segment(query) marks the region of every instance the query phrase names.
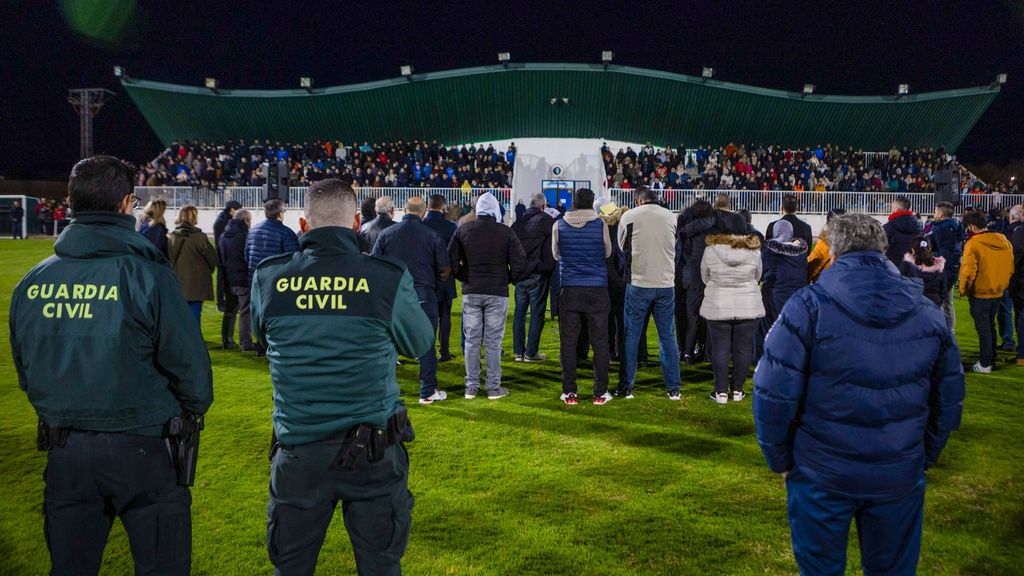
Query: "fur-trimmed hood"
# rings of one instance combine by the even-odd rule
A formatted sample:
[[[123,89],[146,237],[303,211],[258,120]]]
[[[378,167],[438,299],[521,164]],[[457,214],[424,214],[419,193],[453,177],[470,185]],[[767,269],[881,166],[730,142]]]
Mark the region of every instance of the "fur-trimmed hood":
[[[723,245],[734,248],[752,250],[760,250],[761,246],[761,241],[757,236],[749,235],[740,235],[714,234],[706,237],[705,240],[707,246]]]
[[[944,271],[945,265],[945,259],[940,256],[935,256],[934,263],[930,266],[918,265],[909,251],[904,257],[904,261],[914,266],[923,273],[939,273]]]
[[[598,212],[598,216],[609,226],[616,226],[619,222],[624,214],[630,209],[626,206],[619,206],[609,214],[605,214],[604,212]]]
[[[769,251],[785,256],[801,256],[807,254],[808,250],[806,242],[801,238],[794,238],[792,241],[782,242],[774,238],[767,241],[765,245]]]

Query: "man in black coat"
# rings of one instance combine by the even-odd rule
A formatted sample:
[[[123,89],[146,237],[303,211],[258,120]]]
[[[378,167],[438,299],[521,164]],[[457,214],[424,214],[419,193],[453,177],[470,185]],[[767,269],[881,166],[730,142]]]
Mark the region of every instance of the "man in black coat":
[[[885,255],[898,267],[906,254],[910,251],[914,238],[922,234],[922,229],[919,221],[910,209],[910,201],[907,197],[901,196],[892,202],[892,212],[883,228],[886,234],[888,242],[888,248]]]
[[[21,206],[20,201],[14,201],[9,213],[13,239],[23,239],[23,230],[24,208]]]
[[[797,211],[799,210],[799,201],[796,195],[790,194],[784,196],[782,200],[782,220],[786,220],[793,226],[793,236],[804,240],[808,246],[813,245],[813,235],[811,226],[796,216]],[[774,227],[775,221],[769,224],[765,234],[765,240],[769,240],[773,238]]]
[[[457,297],[457,292],[454,278],[450,277],[440,284],[438,290],[438,320],[439,362],[445,362],[455,358],[450,352],[451,316],[453,300]],[[445,196],[438,194],[430,196],[428,203],[428,211],[422,223],[439,235],[444,246],[448,246],[457,229],[456,223],[446,219],[447,206]]]
[[[516,221],[512,227],[523,246],[526,256],[527,266],[524,278],[516,283],[513,325],[513,347],[516,361],[536,362],[545,361],[547,356],[539,353],[540,338],[543,330],[550,275],[555,265],[551,243],[552,231],[555,220],[545,212],[547,201],[544,193],[536,193],[531,197],[529,208]],[[528,336],[526,326],[528,312],[530,319]]]
[[[382,231],[395,224],[393,219],[395,210],[393,201],[389,196],[384,196],[376,200],[375,204],[376,218],[362,225],[359,233],[371,250]]]
[[[221,260],[216,272],[216,297],[218,309],[223,313],[222,324],[222,344],[225,349],[234,348],[233,336],[235,319],[238,312],[238,300],[228,287],[224,271],[223,260]],[[221,212],[217,216],[213,225],[214,237],[214,245],[217,246],[221,236],[234,216],[243,206],[238,202],[230,199],[225,205]]]
[[[241,317],[238,331],[239,343],[243,351],[256,351],[251,335],[250,304],[250,285],[248,279],[248,266],[245,254],[245,246],[251,222],[251,214],[246,210],[238,209],[227,224],[217,243],[218,252],[225,281],[225,290],[231,294],[236,304],[236,310]],[[222,338],[227,349],[227,343],[231,343],[230,349],[236,346],[233,341],[235,312],[230,315],[231,321],[227,322],[229,315],[225,312],[225,321],[222,325]]]

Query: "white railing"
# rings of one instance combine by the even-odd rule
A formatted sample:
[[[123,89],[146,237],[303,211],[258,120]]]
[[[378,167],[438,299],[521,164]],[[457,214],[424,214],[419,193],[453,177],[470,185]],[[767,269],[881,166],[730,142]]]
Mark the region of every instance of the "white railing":
[[[262,187],[229,187],[217,189],[211,189],[196,187],[159,186],[155,187],[135,187],[135,194],[140,200],[142,205],[153,199],[164,199],[170,208],[180,208],[187,205],[192,205],[198,208],[222,208],[227,201],[234,200],[242,204],[244,208],[251,209],[262,208],[264,195]],[[508,188],[490,189],[473,189],[466,191],[460,188],[376,188],[362,187],[355,190],[360,201],[368,197],[377,198],[384,196],[390,196],[400,210],[409,198],[415,196],[425,197],[438,194],[445,196],[448,203],[458,205],[474,202],[478,195],[486,191],[492,193],[502,204],[509,204],[512,190]],[[289,191],[288,207],[303,208],[306,187],[291,187]]]
[[[811,214],[824,214],[835,208],[878,215],[888,214],[895,199],[903,195],[911,201],[911,211],[927,215],[934,211],[935,197],[934,193],[856,192],[802,192],[745,190],[661,190],[663,200],[672,210],[681,211],[699,198],[713,201],[719,193],[729,194],[734,209],[746,209],[754,213],[779,213],[784,196],[793,194],[798,197],[800,212]],[[217,190],[187,187],[136,187],[135,193],[143,203],[159,198],[168,202],[169,208],[178,208],[190,204],[200,208],[221,208],[229,200],[236,200],[249,209],[261,208],[263,204],[263,191],[261,187],[230,187]],[[483,189],[463,190],[459,188],[363,188],[356,189],[359,198],[390,196],[399,210],[411,196],[443,195],[450,205],[472,204]],[[985,195],[964,196],[958,210],[970,206],[986,210],[999,205],[1006,207],[1024,202],[1024,195]],[[630,189],[609,189],[606,193],[619,205],[634,206],[638,191]],[[305,187],[292,187],[289,196],[289,207],[303,208]],[[509,205],[512,191],[508,188],[486,190],[496,196],[501,203]]]

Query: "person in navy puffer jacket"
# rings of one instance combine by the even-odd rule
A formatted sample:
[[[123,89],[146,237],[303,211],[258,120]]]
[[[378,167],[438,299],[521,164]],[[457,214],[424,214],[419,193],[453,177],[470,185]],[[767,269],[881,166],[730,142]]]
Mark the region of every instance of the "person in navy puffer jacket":
[[[250,283],[254,272],[261,261],[271,256],[294,252],[299,249],[297,234],[283,223],[285,209],[282,201],[278,199],[266,201],[264,209],[266,219],[251,228],[246,241],[245,250],[245,255],[249,270],[248,274]]]
[[[850,519],[857,521],[863,567],[865,574],[914,575],[920,550],[925,486],[924,471],[935,464],[950,434],[959,427],[965,390],[959,350],[952,338],[941,310],[926,299],[918,282],[903,277],[885,255],[887,239],[879,223],[868,215],[854,214],[834,219],[830,227],[831,253],[835,263],[812,285],[801,289],[787,302],[766,341],[764,355],[756,370],[753,410],[758,440],[769,467],[786,479],[793,551],[802,574],[844,574]]]
[[[765,303],[766,310],[781,311],[788,299],[798,290],[808,284],[807,263],[808,245],[803,238],[795,237],[791,223],[785,220],[778,220],[773,228],[774,236],[765,243],[763,250],[764,287],[765,293],[771,295],[771,302]]]

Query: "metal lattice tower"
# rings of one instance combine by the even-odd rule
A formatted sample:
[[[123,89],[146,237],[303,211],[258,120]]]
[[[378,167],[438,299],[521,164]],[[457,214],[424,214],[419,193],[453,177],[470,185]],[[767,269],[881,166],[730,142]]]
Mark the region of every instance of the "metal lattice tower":
[[[86,158],[93,155],[93,119],[105,103],[116,95],[109,90],[96,88],[70,89],[68,99],[80,117],[80,158]]]

